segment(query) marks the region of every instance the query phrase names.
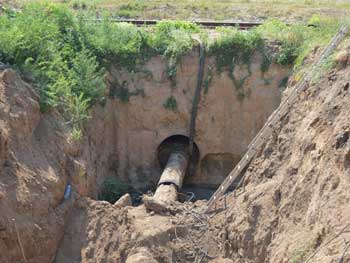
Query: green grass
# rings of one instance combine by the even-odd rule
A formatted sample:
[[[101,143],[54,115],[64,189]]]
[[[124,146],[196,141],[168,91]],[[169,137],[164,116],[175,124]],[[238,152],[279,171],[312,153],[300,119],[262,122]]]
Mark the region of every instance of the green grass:
[[[345,15],[350,9],[350,3],[346,0],[334,2],[336,0],[233,0],[229,1],[225,0],[174,0],[170,1],[164,0],[87,0],[58,0],[54,2],[61,2],[70,7],[78,7],[84,10],[89,9],[94,9],[107,10],[116,16],[122,16],[126,18],[187,20],[200,19],[223,20],[251,20],[271,18],[278,18],[290,21],[307,21],[312,15],[335,16]],[[18,5],[28,2],[28,0],[17,0]]]
[[[143,63],[151,56],[157,54],[162,55],[169,60],[169,68],[173,69],[173,77],[176,73],[176,66],[181,56],[194,46],[190,34],[199,30],[196,25],[185,22],[164,22],[160,23],[149,31],[130,24],[110,22],[110,17],[106,15],[101,23],[87,20],[89,13],[83,13],[75,14],[63,5],[32,3],[22,8],[21,12],[13,12],[8,8],[0,18],[0,61],[10,64],[23,73],[32,75],[34,81],[33,85],[38,89],[41,97],[41,111],[46,111],[53,107],[60,110],[75,133],[82,128],[84,120],[89,118],[89,108],[97,102],[104,100],[103,95],[106,88],[104,76],[110,65],[125,68],[130,71],[137,71]],[[115,95],[125,102],[129,101],[129,97],[140,94],[144,94],[142,89],[131,93],[124,85],[115,90]]]
[[[54,5],[46,5],[30,4],[20,13],[10,13],[0,16],[0,60],[11,64],[23,72],[32,74],[35,85],[40,93],[43,112],[51,107],[56,107],[62,111],[68,122],[74,129],[80,129],[83,121],[88,118],[88,108],[101,97],[105,88],[103,79],[104,71],[97,61],[95,55],[85,44],[75,22],[75,18],[68,9]]]
[[[208,50],[208,54],[215,57],[218,71],[227,70],[237,91],[239,100],[243,101],[245,97],[249,96],[249,91],[242,89],[246,81],[252,74],[250,67],[252,58],[255,54],[259,54],[262,58],[260,69],[263,76],[268,69],[271,63],[276,63],[284,66],[293,67],[294,72],[300,71],[304,65],[305,58],[316,48],[321,48],[326,45],[339,28],[341,24],[337,19],[317,16],[312,16],[307,23],[300,23],[289,25],[277,19],[269,19],[260,26],[248,31],[240,31],[234,28],[219,28],[220,35],[213,41],[209,43]],[[245,67],[247,70],[247,74],[237,76],[234,74],[236,66]],[[278,50],[271,52],[270,49],[271,45],[277,46]],[[285,86],[285,83],[280,84]]]
[[[317,240],[310,240],[306,242],[301,246],[293,251],[292,252],[289,258],[289,262],[292,263],[301,263],[305,261],[305,260],[311,252],[315,249]]]
[[[261,26],[257,28],[257,31],[266,38],[272,41],[278,41],[281,45],[281,50],[276,58],[277,63],[284,65],[289,64],[294,64],[295,70],[301,67],[306,56],[316,47],[321,47],[327,45],[329,41],[337,31],[340,25],[340,21],[335,18],[332,18],[316,16],[311,17],[307,23],[301,23],[290,26],[276,19],[271,19],[267,21]],[[315,25],[317,27],[310,27],[309,24]]]
[[[215,57],[218,70],[228,70],[236,88],[241,89],[247,76],[237,79],[234,75],[234,70],[237,65],[245,65],[250,75],[250,62],[253,54],[259,52],[262,56],[261,72],[264,73],[273,61],[282,65],[294,65],[296,71],[300,69],[306,56],[317,46],[324,46],[336,31],[339,25],[338,20],[320,16],[313,16],[309,22],[317,27],[308,27],[306,22],[290,25],[275,19],[270,19],[261,26],[247,32],[239,31],[233,28],[223,28],[216,30],[221,34],[215,40],[211,40],[203,29],[193,23],[178,21],[163,21],[152,27],[137,27],[130,24],[112,22],[110,14],[101,13],[102,22],[90,20],[97,12],[89,10],[91,3],[66,1],[62,4],[42,3],[32,3],[22,6],[20,13],[9,9],[3,9],[3,13],[0,17],[0,61],[10,64],[22,73],[31,74],[35,85],[41,97],[41,105],[43,112],[53,107],[61,111],[74,132],[78,134],[85,120],[89,118],[89,109],[97,102],[103,102],[106,87],[104,77],[110,66],[126,69],[131,72],[142,72],[142,66],[151,56],[160,55],[169,61],[165,71],[175,87],[177,68],[182,56],[191,50],[195,44],[192,38],[193,34],[200,36],[208,45],[208,54]],[[112,86],[110,96],[119,98],[123,102],[128,102],[131,96],[145,95],[142,89],[129,91],[127,82],[119,85],[117,80]],[[124,10],[143,10],[148,8],[148,2],[130,2],[123,2]],[[176,110],[177,104],[175,98],[170,97],[164,105],[167,109]],[[269,53],[268,47],[271,42],[278,43],[279,52]],[[94,1],[94,8],[104,5],[106,1]],[[72,11],[69,7],[73,5],[79,10]],[[240,91],[241,97],[247,96],[246,92]],[[186,3],[181,1],[179,5]]]
[[[235,64],[250,64],[250,61],[256,50],[264,50],[264,42],[261,35],[256,30],[244,31],[240,31],[234,28],[220,28],[218,29],[221,33],[219,38],[212,42],[209,46],[209,54],[215,57],[217,66],[220,71],[225,67],[230,66],[231,68]]]
[[[164,57],[168,58],[169,62],[166,71],[168,76],[174,87],[176,84],[175,80],[177,71],[177,65],[182,55],[189,51],[193,47],[193,43],[191,34],[200,32],[200,28],[196,25],[192,23],[179,21],[162,21],[155,26],[150,32],[149,37],[149,42],[150,50],[154,50],[157,54],[163,54]]]
[[[244,99],[249,96],[250,92],[249,90],[243,90],[246,81],[252,74],[250,66],[252,58],[256,53],[260,53],[263,59],[260,67],[262,72],[263,73],[268,70],[268,66],[270,65],[270,61],[266,62],[268,57],[266,50],[266,44],[261,34],[257,30],[241,31],[234,28],[219,28],[220,35],[216,40],[209,44],[208,50],[208,54],[215,57],[217,68],[220,72],[224,70],[228,71],[233,85],[237,92],[237,98],[242,103]],[[238,76],[234,74],[236,66],[242,66],[247,68],[247,74]]]

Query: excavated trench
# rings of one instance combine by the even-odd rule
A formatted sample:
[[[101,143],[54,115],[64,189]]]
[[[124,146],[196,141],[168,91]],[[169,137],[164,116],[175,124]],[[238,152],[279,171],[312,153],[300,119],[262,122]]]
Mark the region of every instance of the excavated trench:
[[[137,239],[141,244],[170,242],[173,226],[169,218],[147,213],[144,206],[133,207],[129,213],[105,202],[96,202],[85,197],[113,202],[127,192],[135,193],[134,204],[139,205],[141,193],[153,192],[153,197],[162,202],[208,199],[240,159],[252,139],[281,102],[281,84],[290,73],[290,68],[271,63],[267,72],[261,73],[262,56],[258,53],[253,56],[249,71],[246,65],[237,65],[233,73],[236,79],[241,79],[242,87],[235,87],[231,73],[227,70],[220,72],[215,70],[215,59],[208,57],[203,62],[203,84],[198,81],[199,58],[197,49],[183,57],[177,69],[176,86],[168,77],[165,71],[168,61],[161,57],[153,57],[143,66],[143,70],[133,73],[112,67],[107,77],[108,91],[105,105],[96,105],[91,113],[91,118],[84,128],[85,136],[82,142],[65,142],[57,127],[58,117],[53,114],[40,114],[38,102],[30,87],[10,72],[4,72],[3,85],[10,103],[18,106],[9,108],[21,112],[20,118],[8,118],[9,127],[16,129],[16,136],[9,140],[9,147],[16,158],[11,159],[6,167],[9,175],[17,173],[23,185],[29,184],[39,195],[31,195],[27,190],[15,197],[26,205],[18,208],[29,213],[21,218],[18,213],[13,211],[9,202],[5,210],[24,220],[16,223],[19,233],[19,239],[15,233],[14,223],[0,223],[9,229],[5,248],[13,248],[10,256],[19,260],[23,257],[21,247],[11,245],[23,241],[24,256],[34,258],[36,252],[45,258],[55,256],[57,262],[86,262],[80,258],[94,259],[94,251],[103,251],[109,255],[118,252],[122,262],[131,251],[123,251],[124,247],[131,248]],[[115,196],[109,200],[100,194],[108,178],[109,186]],[[62,195],[67,184],[72,186],[72,198],[65,200]],[[38,252],[34,248],[37,243],[43,244],[53,236],[57,237]],[[45,178],[41,187],[34,175]],[[24,96],[32,98],[31,103],[20,105],[25,100]],[[24,122],[28,126],[21,132],[19,128]],[[104,246],[112,243],[110,250]],[[119,240],[123,240],[125,246],[120,245]],[[42,221],[42,214],[48,219]],[[25,164],[16,166],[16,162]]]
[[[323,189],[323,196],[336,197],[334,190],[347,195],[347,185],[340,183],[350,167],[347,124],[346,103],[348,87],[348,71],[338,75],[337,85],[329,86],[331,78],[325,79],[321,95],[310,94],[316,109],[307,114],[300,125],[300,113],[295,113],[284,127],[280,139],[288,143],[295,138],[298,143],[289,148],[284,144],[270,146],[276,148],[282,146],[282,156],[269,156],[269,144],[261,155],[262,159],[255,167],[263,175],[270,179],[267,183],[251,182],[247,191],[229,204],[230,211],[217,214],[213,227],[208,227],[204,218],[199,217],[194,208],[204,206],[201,202],[179,205],[179,213],[160,213],[147,211],[146,206],[131,207],[129,203],[120,206],[91,199],[105,199],[98,196],[108,178],[116,180],[112,190],[125,185],[116,195],[126,192],[145,193],[152,191],[152,198],[161,203],[188,200],[209,199],[213,192],[242,157],[251,141],[280,103],[283,86],[292,69],[271,63],[267,71],[261,72],[262,57],[258,53],[253,56],[250,65],[236,65],[233,72],[215,70],[215,60],[209,57],[203,62],[203,84],[198,79],[198,49],[183,57],[177,68],[176,84],[164,73],[168,63],[163,57],[153,57],[143,66],[143,70],[132,73],[113,67],[107,77],[109,95],[104,105],[96,105],[84,129],[85,135],[81,142],[70,141],[58,124],[62,120],[56,112],[40,113],[39,100],[32,87],[26,83],[12,70],[2,71],[0,76],[2,120],[0,138],[2,163],[0,191],[1,210],[0,225],[0,262],[54,262],[59,263],[94,262],[175,262],[194,262],[199,254],[209,258],[213,254],[259,262],[266,259],[270,243],[275,233],[276,221],[283,228],[299,234],[306,221],[315,226],[317,214],[315,208],[320,203],[319,189]],[[304,246],[306,239],[314,235],[318,243],[326,232],[333,233],[332,226],[349,216],[337,212],[348,211],[343,195],[339,195],[338,206],[323,208],[323,215],[328,218],[324,229],[306,229],[305,235],[295,236],[289,234],[273,241],[272,245],[287,241]],[[322,161],[328,165],[332,162],[329,170],[314,164],[321,152],[314,149],[323,149],[329,158]],[[334,121],[341,124],[334,128],[323,119],[326,112],[332,119],[339,106],[343,112]],[[300,175],[320,174],[308,197],[310,180],[299,180]],[[202,240],[203,231],[210,237],[204,245],[210,249],[203,252],[193,241]],[[72,195],[66,199],[62,195],[67,184],[72,186]],[[285,258],[290,243],[284,243],[286,248],[274,258]],[[297,169],[306,157],[309,161],[307,169]],[[309,103],[300,105],[305,113],[311,108]],[[327,97],[337,99],[332,103],[323,103]],[[292,164],[287,166],[281,165],[288,157]],[[222,240],[223,247],[218,248],[216,237]],[[317,135],[312,140],[308,139],[310,131]],[[188,255],[189,248],[197,253]],[[329,177],[338,168],[340,172]],[[281,212],[289,216],[281,218]],[[285,205],[280,206],[282,198]],[[288,207],[294,208],[292,214]],[[338,151],[335,156],[333,147]],[[291,190],[294,183],[298,186]],[[309,202],[309,208],[303,206]],[[235,86],[238,80],[240,87]]]
[[[174,80],[169,80],[164,70],[167,66],[165,59],[156,56],[144,65],[142,71],[132,73],[115,68],[111,70],[108,79],[110,98],[107,102],[107,109],[113,121],[113,150],[108,159],[113,169],[113,177],[127,184],[132,193],[134,204],[139,204],[142,193],[157,192],[157,187],[164,188],[164,185],[174,185],[172,192],[181,201],[188,200],[209,199],[214,191],[241,158],[250,142],[261,128],[269,116],[279,105],[284,84],[291,72],[291,68],[272,63],[266,72],[261,72],[261,64],[263,59],[259,53],[254,54],[250,65],[236,65],[232,74],[227,71],[215,71],[215,60],[211,57],[205,57],[203,49],[195,50],[183,57],[178,67],[174,87]],[[168,161],[179,170],[177,183],[160,181],[167,166]],[[96,179],[99,186],[103,186],[104,177]],[[183,156],[175,162],[171,154]],[[234,86],[237,81],[241,83],[240,87]],[[127,99],[121,96],[127,94]]]

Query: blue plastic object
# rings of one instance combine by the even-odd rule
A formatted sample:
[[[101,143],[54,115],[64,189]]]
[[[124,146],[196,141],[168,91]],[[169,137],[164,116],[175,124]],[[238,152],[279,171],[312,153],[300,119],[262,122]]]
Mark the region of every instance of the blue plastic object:
[[[67,200],[70,198],[71,194],[71,189],[72,191],[71,185],[69,182],[66,186],[64,194],[64,199]]]

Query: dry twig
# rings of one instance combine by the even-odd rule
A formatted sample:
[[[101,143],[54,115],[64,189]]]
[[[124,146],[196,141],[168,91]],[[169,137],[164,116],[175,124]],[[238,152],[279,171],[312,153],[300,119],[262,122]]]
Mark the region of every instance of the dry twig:
[[[344,257],[346,253],[349,248],[350,244],[350,241],[347,241],[345,244],[345,248],[344,249],[341,257],[339,261],[339,263],[343,263]]]
[[[12,219],[12,220],[14,224],[15,229],[18,241],[22,255],[24,262],[28,263],[26,262],[28,262],[25,255],[24,250],[20,237],[19,233],[15,220],[15,218]]]

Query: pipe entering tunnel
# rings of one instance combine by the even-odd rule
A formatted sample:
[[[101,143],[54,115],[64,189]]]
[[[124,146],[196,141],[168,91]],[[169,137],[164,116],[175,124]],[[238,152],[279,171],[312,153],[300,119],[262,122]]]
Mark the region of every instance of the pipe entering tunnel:
[[[158,159],[160,166],[164,169],[162,173],[153,199],[158,203],[166,204],[178,200],[178,191],[181,190],[185,176],[193,175],[198,164],[199,158],[199,150],[195,142],[191,153],[189,149],[189,138],[182,135],[174,135],[165,139],[158,147]]]

